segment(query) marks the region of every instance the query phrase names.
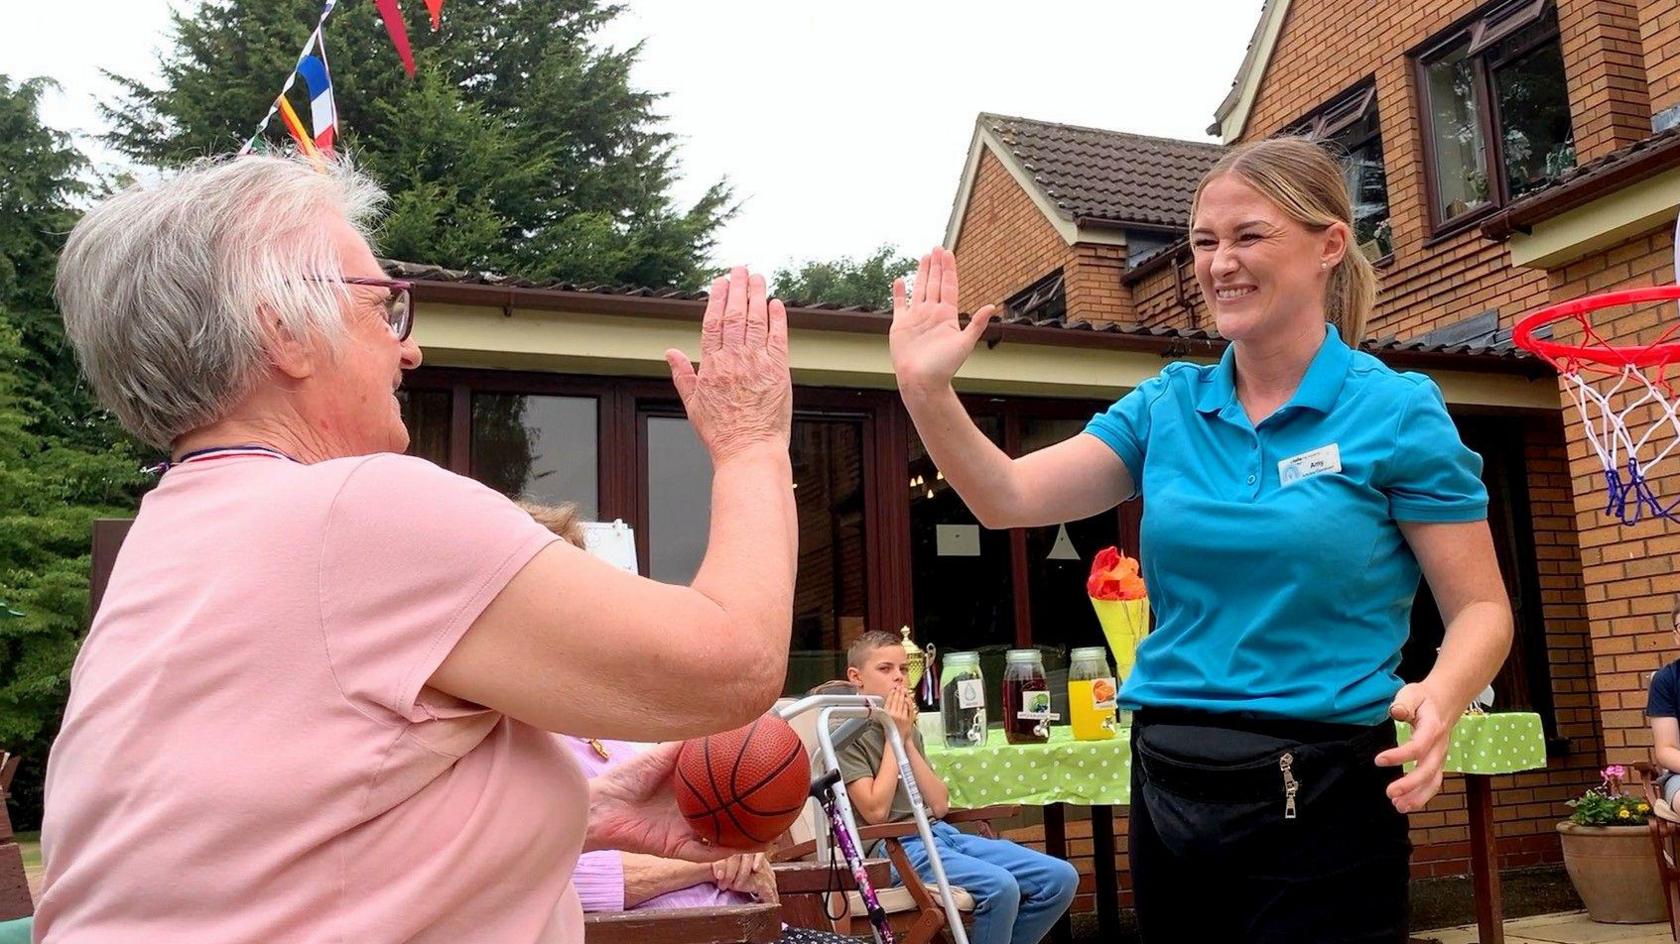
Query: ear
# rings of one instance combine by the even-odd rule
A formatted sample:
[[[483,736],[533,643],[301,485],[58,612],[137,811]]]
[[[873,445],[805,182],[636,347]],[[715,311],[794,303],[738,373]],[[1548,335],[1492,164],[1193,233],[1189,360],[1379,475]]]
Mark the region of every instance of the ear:
[[[1326,268],[1334,269],[1350,249],[1351,243],[1351,231],[1345,223],[1338,221],[1327,226],[1324,235],[1324,243],[1320,260],[1325,263]]]
[[[855,667],[848,666],[846,674],[847,681],[854,685],[861,685],[862,681],[862,677],[860,671]]]
[[[318,371],[320,354],[315,345],[295,336],[284,324],[275,312],[265,307],[258,310],[271,362],[275,368],[292,380],[305,380]]]

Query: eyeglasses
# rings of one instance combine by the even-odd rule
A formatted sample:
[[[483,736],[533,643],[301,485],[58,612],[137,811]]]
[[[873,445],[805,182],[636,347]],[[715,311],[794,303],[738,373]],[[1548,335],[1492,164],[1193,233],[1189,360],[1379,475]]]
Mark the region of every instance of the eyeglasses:
[[[405,341],[409,336],[412,328],[414,307],[412,297],[413,282],[369,277],[344,276],[337,279],[312,279],[312,281],[335,282],[351,285],[384,288],[390,291],[382,306],[387,324],[398,341]]]

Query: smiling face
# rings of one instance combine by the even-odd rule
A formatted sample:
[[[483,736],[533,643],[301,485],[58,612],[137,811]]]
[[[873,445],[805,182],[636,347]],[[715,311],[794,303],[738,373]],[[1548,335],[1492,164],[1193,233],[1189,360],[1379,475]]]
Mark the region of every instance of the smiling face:
[[[1347,249],[1347,227],[1340,223],[1312,228],[1292,218],[1278,205],[1234,173],[1225,173],[1209,181],[1200,192],[1191,234],[1197,280],[1221,336],[1234,341],[1252,340],[1320,325],[1325,321],[1325,292],[1329,277]]]

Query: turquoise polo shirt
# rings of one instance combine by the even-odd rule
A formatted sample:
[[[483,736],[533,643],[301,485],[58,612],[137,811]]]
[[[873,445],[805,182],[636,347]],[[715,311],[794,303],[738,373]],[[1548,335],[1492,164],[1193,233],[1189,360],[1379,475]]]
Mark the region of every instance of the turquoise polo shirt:
[[[1436,384],[1421,374],[1395,372],[1364,352],[1352,351],[1327,324],[1326,337],[1291,400],[1255,427],[1235,396],[1233,348],[1214,366],[1173,363],[1092,419],[1085,431],[1109,445],[1124,463],[1144,500],[1139,557],[1158,625],[1142,643],[1120,698],[1125,707],[1166,707],[1355,724],[1383,721],[1401,683],[1397,673],[1421,569],[1399,530],[1399,522],[1469,522],[1487,518],[1481,458],[1462,443]]]

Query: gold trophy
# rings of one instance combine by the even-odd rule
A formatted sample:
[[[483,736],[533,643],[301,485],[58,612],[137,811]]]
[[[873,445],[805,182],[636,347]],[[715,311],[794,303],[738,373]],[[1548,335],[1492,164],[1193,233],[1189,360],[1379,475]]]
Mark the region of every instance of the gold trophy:
[[[906,689],[913,694],[926,669],[926,661],[922,649],[912,641],[910,635],[911,631],[910,626],[906,625],[901,627],[902,644],[905,649],[908,669],[908,673],[906,681]]]

